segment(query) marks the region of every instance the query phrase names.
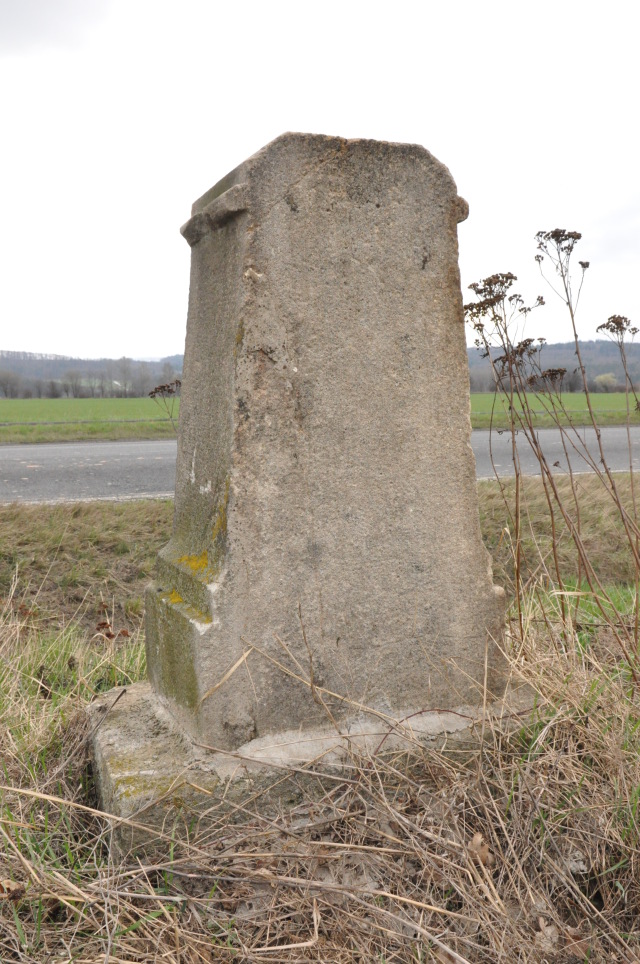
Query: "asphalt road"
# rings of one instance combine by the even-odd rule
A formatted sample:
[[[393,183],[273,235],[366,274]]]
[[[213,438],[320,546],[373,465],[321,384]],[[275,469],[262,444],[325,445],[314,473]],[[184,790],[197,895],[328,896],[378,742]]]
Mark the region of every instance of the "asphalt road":
[[[175,479],[176,442],[172,440],[150,441],[96,442],[0,446],[0,503],[56,502],[111,499],[118,500],[173,496]],[[616,471],[629,470],[626,427],[608,427],[601,429],[605,453],[609,466]],[[491,450],[497,472],[505,476],[513,474],[510,433],[491,434]],[[474,431],[472,437],[478,478],[491,478],[495,475],[491,462],[488,431]],[[547,429],[539,432],[542,447],[550,464],[558,463],[554,471],[566,472],[566,462],[559,431]],[[521,435],[518,439],[518,450],[523,473],[530,475],[539,474],[539,467],[525,439]],[[634,469],[640,469],[640,426],[631,428]],[[599,457],[593,429],[580,431],[596,461]],[[580,455],[572,453],[572,464],[575,472],[589,471],[589,465]]]
[[[472,444],[476,460],[477,478],[494,478],[496,470],[500,476],[514,475],[511,433],[482,430],[472,432]],[[612,471],[629,471],[629,456],[627,430],[625,426],[609,426],[601,429],[602,442],[606,461]],[[573,434],[574,445],[567,444],[572,468],[575,473],[593,471],[585,455],[584,448],[598,465],[600,459],[595,430],[583,428]],[[537,434],[544,454],[553,471],[566,473],[568,467],[560,431],[553,429],[542,429]],[[518,455],[522,472],[526,475],[540,475],[540,467],[525,437],[521,434],[516,437]],[[640,470],[640,426],[630,427],[634,471]]]
[[[168,496],[173,498],[175,483],[176,440],[145,441],[50,443],[0,446],[0,502],[57,502],[112,499],[117,500]]]

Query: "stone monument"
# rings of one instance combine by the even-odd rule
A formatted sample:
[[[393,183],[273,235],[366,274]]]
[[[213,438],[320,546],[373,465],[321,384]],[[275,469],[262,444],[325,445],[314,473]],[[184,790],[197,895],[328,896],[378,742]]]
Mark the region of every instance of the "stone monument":
[[[242,164],[196,201],[182,233],[191,247],[191,284],[180,418],[173,536],[159,556],[156,580],[147,597],[147,685],[130,688],[108,712],[94,742],[103,802],[116,813],[130,815],[180,773],[198,768],[223,785],[231,776],[220,760],[258,757],[276,762],[307,759],[328,741],[411,717],[414,730],[434,735],[450,710],[500,697],[504,683],[500,652],[503,606],[480,535],[474,461],[470,445],[469,384],[457,255],[457,226],[468,214],[449,171],[421,146],[286,133]]]

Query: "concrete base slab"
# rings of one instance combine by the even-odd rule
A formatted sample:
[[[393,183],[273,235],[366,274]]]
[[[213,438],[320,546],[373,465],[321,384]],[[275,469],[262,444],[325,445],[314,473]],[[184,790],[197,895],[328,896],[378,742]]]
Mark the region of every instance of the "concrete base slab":
[[[114,835],[120,851],[167,849],[172,839],[192,839],[204,828],[246,813],[247,806],[262,813],[276,812],[322,792],[334,780],[348,780],[355,772],[357,761],[383,753],[418,747],[464,754],[478,746],[485,726],[508,713],[510,717],[531,705],[531,695],[524,689],[484,708],[462,706],[453,711],[406,710],[390,716],[363,708],[338,728],[332,724],[308,732],[290,731],[251,741],[235,751],[222,751],[192,742],[179,727],[147,682],[106,692],[89,707],[94,774],[102,810],[115,816]]]

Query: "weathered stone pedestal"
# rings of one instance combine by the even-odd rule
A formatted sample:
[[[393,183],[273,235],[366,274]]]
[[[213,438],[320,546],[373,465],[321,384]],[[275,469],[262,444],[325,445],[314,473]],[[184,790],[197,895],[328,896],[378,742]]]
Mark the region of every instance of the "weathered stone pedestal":
[[[504,685],[499,647],[503,606],[480,535],[473,454],[470,447],[469,386],[457,257],[457,225],[468,213],[447,170],[422,147],[287,133],[250,158],[197,201],[182,232],[192,249],[191,286],[180,423],[173,537],[159,557],[156,582],[147,595],[147,651],[149,686],[128,692],[96,732],[94,743],[103,800],[115,813],[132,814],[185,768],[213,794],[228,786],[234,769],[217,763],[285,742],[297,767],[316,756],[327,735],[360,731],[425,710],[431,737],[442,712],[500,697]],[[171,743],[174,764],[154,758],[155,728],[159,755]],[[193,755],[193,743],[213,748]]]

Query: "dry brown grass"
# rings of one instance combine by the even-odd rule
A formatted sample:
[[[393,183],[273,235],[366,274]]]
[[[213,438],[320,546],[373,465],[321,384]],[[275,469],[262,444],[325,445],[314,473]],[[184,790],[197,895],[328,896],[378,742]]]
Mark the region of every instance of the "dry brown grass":
[[[600,479],[590,473],[574,476],[579,502],[582,540],[594,570],[605,584],[631,585],[635,577],[635,565],[617,507]],[[478,485],[481,525],[483,537],[492,557],[495,579],[507,589],[512,588],[513,576],[512,534],[515,528],[509,514],[514,512],[515,480],[507,479],[498,484],[495,480],[480,481]],[[522,543],[527,574],[539,577],[552,572],[551,537],[548,508],[540,478],[524,477],[520,479],[522,506]],[[557,547],[562,570],[567,573],[577,572],[577,553],[575,544],[561,516],[557,513],[558,538]],[[632,508],[629,475],[621,473],[615,476],[620,499],[628,511]],[[568,477],[558,477],[556,484],[564,504],[570,507],[573,516],[571,485]],[[504,508],[506,495],[508,511]]]
[[[128,502],[94,502],[47,505],[0,505],[0,598],[22,607],[21,616],[28,612],[56,627],[79,623],[90,632],[104,616],[105,608],[113,622],[131,631],[139,626],[143,612],[144,589],[150,578],[158,549],[168,541],[173,510],[172,500],[143,500]],[[9,593],[17,572],[19,583],[18,593]]]
[[[408,739],[403,751],[351,757],[349,771],[320,797],[306,798],[288,813],[269,813],[256,798],[232,820],[212,818],[207,830],[186,842],[166,840],[160,861],[131,857],[120,863],[112,849],[110,818],[95,811],[82,706],[109,684],[137,679],[144,670],[139,637],[108,639],[23,614],[14,588],[7,591],[0,624],[0,757],[3,767],[0,795],[0,960],[10,962],[169,962],[258,961],[387,962],[501,962],[640,961],[640,900],[638,802],[640,795],[640,705],[630,672],[604,626],[569,638],[540,611],[548,597],[534,584],[525,598],[524,634],[514,628],[506,641],[512,676],[529,684],[537,694],[535,711],[489,725],[482,750],[464,757],[422,749]],[[496,505],[482,493],[486,535],[503,531]],[[50,579],[64,570],[55,562]],[[593,519],[607,520],[595,506]],[[545,537],[540,518],[537,541]]]
[[[12,892],[0,904],[0,958],[4,961],[361,961],[640,961],[640,893],[637,806],[640,789],[640,710],[625,669],[602,642],[587,654],[531,627],[511,661],[513,673],[536,687],[538,708],[514,727],[494,723],[482,751],[464,759],[421,749],[409,741],[402,752],[351,758],[349,772],[319,799],[307,800],[286,814],[268,813],[257,798],[233,821],[212,819],[207,831],[187,844],[165,842],[165,856],[155,863],[132,858],[120,864],[111,851],[110,819],[90,809],[93,801],[86,759],[79,689],[60,697],[55,713],[35,674],[24,671],[26,655],[36,644],[10,614],[3,625],[3,658],[15,671],[2,681],[4,786],[0,835],[4,840],[0,879]]]

